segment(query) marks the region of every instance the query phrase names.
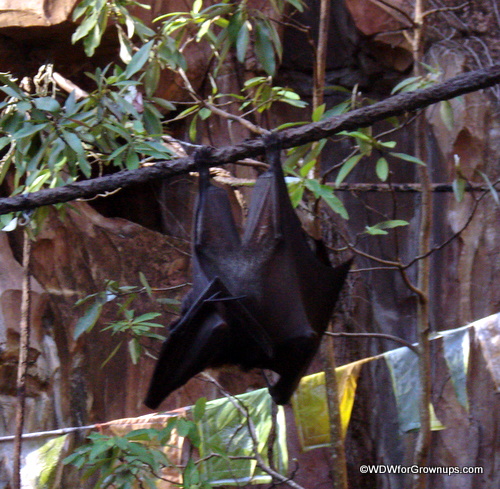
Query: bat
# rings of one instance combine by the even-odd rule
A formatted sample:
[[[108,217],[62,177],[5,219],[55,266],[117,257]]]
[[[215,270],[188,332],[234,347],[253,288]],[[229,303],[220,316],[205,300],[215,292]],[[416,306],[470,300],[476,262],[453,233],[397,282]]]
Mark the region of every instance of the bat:
[[[195,210],[193,237],[193,287],[183,301],[181,317],[171,325],[169,335],[163,344],[144,403],[153,410],[171,393],[206,368],[227,365],[237,365],[244,369],[257,368],[272,370],[280,376],[277,382],[268,388],[276,404],[287,403],[316,353],[351,265],[351,259],[337,267],[331,266],[325,253],[313,252],[290,201],[281,165],[278,139],[273,135],[266,138],[268,170],[259,176],[255,185],[244,230],[241,237],[233,218],[227,193],[210,182],[209,169],[211,149],[205,146],[194,155],[199,172],[199,192]]]

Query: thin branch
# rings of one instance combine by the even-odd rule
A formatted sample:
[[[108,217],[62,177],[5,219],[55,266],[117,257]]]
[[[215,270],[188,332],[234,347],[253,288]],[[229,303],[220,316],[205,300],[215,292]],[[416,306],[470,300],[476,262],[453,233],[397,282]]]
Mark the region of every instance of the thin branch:
[[[436,14],[437,13],[455,11],[460,10],[467,6],[470,2],[466,2],[458,6],[441,7],[433,9],[428,10],[422,14],[422,17],[425,18],[430,15]]]
[[[344,130],[351,130],[372,125],[376,122],[394,116],[424,108],[442,100],[446,100],[500,83],[500,63],[490,67],[462,74],[443,82],[430,87],[412,92],[398,94],[370,106],[359,108],[348,113],[299,127],[278,132],[282,149],[298,146],[325,138]],[[158,161],[155,165],[134,170],[123,170],[114,174],[68,184],[64,186],[0,199],[0,214],[71,201],[80,198],[86,198],[122,187],[148,182],[157,179],[168,178],[195,170],[192,158],[186,157],[165,161]],[[265,152],[265,144],[262,138],[246,140],[236,145],[224,147],[214,151],[212,166],[233,163],[245,158],[251,158],[261,155]]]
[[[354,333],[342,332],[330,332],[328,331],[324,334],[336,337],[350,337],[373,338],[378,338],[385,339],[396,342],[406,347],[407,347],[415,353],[418,354],[418,350],[416,346],[409,342],[403,339],[393,335],[383,333],[365,332]]]
[[[373,255],[367,253],[359,249],[354,247],[351,243],[347,243],[347,248],[353,252],[370,260],[387,266],[392,267],[399,269],[405,268],[401,262],[383,259]]]
[[[361,273],[374,271],[391,270],[391,271],[398,270],[398,268],[393,266],[383,266],[379,267],[372,267],[360,268],[352,269],[347,273]]]
[[[177,69],[184,82],[189,93],[195,102],[207,108],[215,114],[220,116],[220,117],[238,122],[252,133],[262,135],[270,132],[254,124],[243,117],[241,117],[223,110],[200,97],[193,88],[186,74],[183,69],[179,68]]]
[[[475,199],[473,207],[464,225],[449,238],[440,244],[435,246],[431,248],[425,253],[417,256],[412,259],[408,264],[404,265],[404,268],[407,268],[411,266],[416,262],[425,258],[426,258],[433,253],[440,250],[446,246],[451,242],[457,238],[469,225],[472,221],[480,201],[481,201],[484,196],[487,195],[487,191],[479,197],[480,198]]]
[[[24,272],[22,290],[20,325],[19,356],[17,379],[17,398],[16,421],[13,456],[14,461],[13,480],[13,489],[21,489],[21,468],[22,436],[24,428],[26,399],[26,383],[29,359],[30,333],[31,298],[30,294],[31,284],[31,240],[26,227],[24,233],[23,256],[23,268]]]
[[[371,192],[422,193],[422,184],[418,183],[343,183],[336,185],[333,183],[326,183],[326,185],[332,186],[335,191]],[[450,193],[454,191],[452,184],[444,183],[435,183],[430,185],[430,191],[434,193]],[[482,184],[468,184],[463,191],[467,192],[484,191],[489,191],[489,186]]]

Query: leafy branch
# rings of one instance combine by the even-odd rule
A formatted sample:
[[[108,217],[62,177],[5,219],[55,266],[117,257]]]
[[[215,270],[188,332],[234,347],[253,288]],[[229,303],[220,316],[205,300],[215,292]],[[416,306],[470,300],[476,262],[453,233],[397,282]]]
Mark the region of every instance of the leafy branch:
[[[465,73],[438,84],[416,91],[398,94],[369,106],[360,108],[344,114],[294,128],[278,131],[282,148],[290,148],[326,138],[344,130],[351,130],[372,125],[378,121],[427,107],[442,100],[446,100],[500,83],[500,63],[490,67]],[[92,197],[99,194],[161,178],[168,178],[194,170],[194,161],[189,157],[163,161],[155,158],[156,164],[143,168],[132,170],[123,170],[113,174],[81,181],[76,181],[60,187],[0,199],[0,214],[31,209],[46,205],[51,205],[78,199]],[[264,141],[259,138],[242,142],[236,145],[217,149],[214,153],[213,166],[236,162],[241,159],[257,157],[265,152]]]

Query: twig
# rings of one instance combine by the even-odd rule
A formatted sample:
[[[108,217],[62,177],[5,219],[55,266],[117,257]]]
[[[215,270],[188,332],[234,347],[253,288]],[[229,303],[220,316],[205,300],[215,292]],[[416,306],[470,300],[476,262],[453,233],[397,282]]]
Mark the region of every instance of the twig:
[[[422,186],[420,183],[344,183],[337,185],[333,183],[326,183],[326,185],[332,186],[335,191],[366,192],[381,192],[386,193],[390,192],[407,193],[420,193],[423,191]],[[430,185],[430,191],[433,193],[449,193],[453,192],[453,185],[446,183],[435,183]],[[468,184],[464,189],[465,192],[488,191],[489,187],[483,184]]]
[[[428,10],[422,14],[422,17],[425,18],[430,15],[437,14],[435,13],[448,12],[453,11],[460,10],[466,6],[467,6],[469,2],[466,2],[458,6],[441,7],[433,9]]]
[[[262,135],[270,132],[256,125],[244,118],[223,110],[200,97],[193,88],[186,74],[183,69],[179,68],[177,69],[184,82],[189,93],[195,102],[207,108],[214,113],[224,118],[238,122],[252,133]]]
[[[463,94],[490,87],[500,82],[500,63],[490,67],[462,74],[443,82],[421,90],[398,94],[369,106],[357,109],[345,114],[302,126],[278,132],[282,149],[298,146],[328,137],[343,130],[351,130],[372,125],[378,121],[426,107],[442,100],[447,100]],[[157,179],[168,178],[194,170],[194,161],[189,157],[163,161],[159,161],[153,166],[132,170],[123,170],[114,174],[68,184],[64,186],[0,199],[0,214],[70,201],[79,198],[86,198],[122,187],[143,183]],[[261,155],[265,152],[265,144],[262,138],[244,141],[236,145],[220,148],[214,152],[212,166],[233,163],[245,158],[251,158]]]
[[[330,332],[328,331],[324,334],[336,337],[350,337],[373,338],[378,338],[385,339],[396,342],[406,347],[407,347],[415,353],[418,354],[418,350],[416,346],[405,340],[396,336],[388,334],[383,333],[365,332],[354,333],[342,332]]]
[[[431,248],[425,253],[421,255],[416,256],[409,262],[403,268],[407,268],[413,265],[414,263],[427,257],[434,252],[440,250],[446,246],[451,242],[457,238],[469,225],[471,223],[477,209],[479,203],[486,194],[487,196],[487,191],[479,197],[480,198],[475,199],[473,207],[464,225],[449,238],[440,244],[435,246]]]

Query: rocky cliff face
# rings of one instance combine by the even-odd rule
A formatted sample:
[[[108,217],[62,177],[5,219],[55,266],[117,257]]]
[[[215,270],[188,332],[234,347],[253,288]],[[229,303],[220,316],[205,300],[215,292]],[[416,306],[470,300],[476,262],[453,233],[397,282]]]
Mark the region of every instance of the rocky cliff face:
[[[76,300],[100,290],[108,278],[126,285],[139,285],[139,271],[156,287],[169,287],[189,282],[189,217],[194,182],[183,180],[134,189],[94,203],[78,203],[63,215],[53,212],[34,246],[33,308],[26,432],[99,422],[143,413],[142,400],[153,362],[146,358],[133,366],[124,345],[105,368],[100,368],[116,344],[116,338],[99,330],[114,317],[110,308],[91,333],[74,340],[72,332],[83,310],[73,308]],[[412,60],[407,40],[400,30],[408,28],[411,6],[407,1],[375,2],[368,0],[333,1],[328,83],[358,88],[372,97],[386,96],[397,81],[410,73]],[[500,310],[498,287],[500,240],[498,229],[500,210],[490,195],[484,197],[466,230],[432,256],[432,330],[452,329]],[[0,1],[0,71],[10,71],[20,77],[35,74],[42,63],[53,62],[58,71],[84,88],[90,83],[83,74],[116,58],[117,40],[110,34],[92,59],[86,59],[80,47],[71,45],[70,38],[75,26],[68,20],[74,1],[20,2]],[[452,102],[454,123],[447,127],[436,105],[427,110],[429,165],[434,183],[453,181],[457,154],[463,173],[472,181],[481,182],[480,170],[495,182],[499,176],[500,129],[498,116],[499,92],[493,89],[465,96]],[[440,67],[445,77],[498,60],[500,21],[494,2],[474,0],[464,7],[459,0],[449,4],[457,9],[435,14],[430,25],[426,62]],[[375,331],[415,340],[415,298],[393,270],[373,270],[374,264],[358,256],[356,266],[367,271],[354,274],[345,299],[341,329],[352,332]],[[12,433],[19,328],[18,324],[22,268],[19,264],[21,235],[0,233],[0,434]],[[409,221],[413,226],[398,233],[399,242],[386,236],[363,242],[364,251],[389,259],[398,255],[406,262],[416,255],[416,224],[419,218],[418,195],[363,194],[343,196],[351,217],[347,224],[325,213],[324,235],[335,245],[337,225],[352,237],[381,219],[371,209]],[[353,472],[359,459],[376,460],[390,446],[392,434],[387,426],[367,428],[363,418],[384,406],[375,387],[388,384],[388,377],[375,370],[361,382],[357,415],[352,419],[349,454]],[[306,39],[288,30],[284,32],[285,51],[280,78],[306,96],[310,95],[312,68]],[[458,204],[451,194],[434,195],[434,246],[439,246],[460,231],[469,218],[474,194]],[[338,363],[345,363],[395,347],[388,341],[343,339],[337,342]],[[217,394],[195,380],[175,394],[162,406],[167,409],[190,404],[202,393],[212,398]],[[211,144],[223,144],[248,136],[233,131],[224,120],[210,123]],[[237,373],[223,371],[219,378],[237,393],[263,381]],[[414,182],[415,168],[391,161],[393,182]],[[413,152],[413,129],[411,125],[394,135],[400,152]],[[150,17],[185,7],[183,2],[151,1]],[[322,162],[325,168],[339,162],[346,150],[341,142],[329,148]],[[167,99],[183,98],[172,78],[165,75],[159,90]],[[190,62],[198,81],[207,64],[203,50],[191,52]],[[362,166],[351,174],[351,181],[368,182],[377,180],[371,166]],[[472,389],[478,411],[491,409],[490,400],[480,389]],[[288,121],[296,115],[287,108],[272,116],[273,126]],[[316,24],[318,2],[310,2],[302,21]],[[480,446],[481,428],[471,434],[465,429],[459,432],[461,443],[468,444],[471,436]],[[228,87],[237,87],[235,69],[223,73]],[[304,469],[306,473],[322,458],[308,456]],[[441,435],[442,443],[436,450],[436,458],[446,452],[446,435]],[[377,480],[357,480],[357,487],[375,487]],[[141,296],[138,311],[150,310],[151,302]],[[160,307],[166,325],[174,317]],[[325,99],[330,106],[339,101],[334,93]],[[322,465],[323,483],[328,484],[328,473]],[[179,288],[170,297],[183,296]],[[415,279],[415,268],[409,269],[410,276]]]

